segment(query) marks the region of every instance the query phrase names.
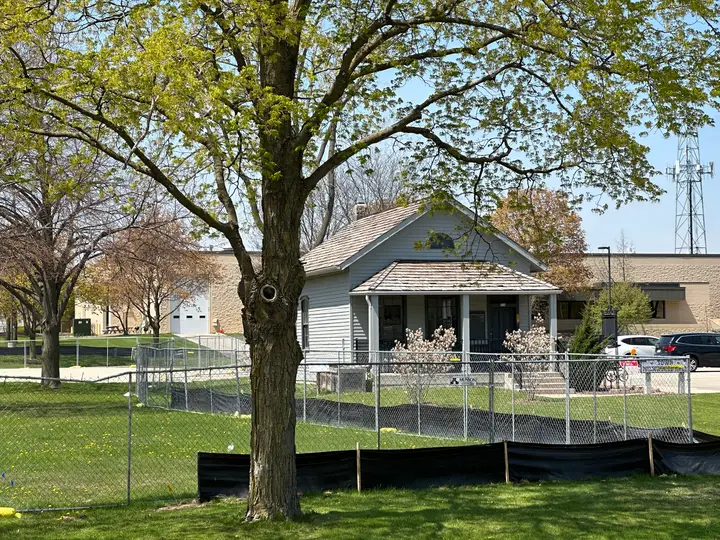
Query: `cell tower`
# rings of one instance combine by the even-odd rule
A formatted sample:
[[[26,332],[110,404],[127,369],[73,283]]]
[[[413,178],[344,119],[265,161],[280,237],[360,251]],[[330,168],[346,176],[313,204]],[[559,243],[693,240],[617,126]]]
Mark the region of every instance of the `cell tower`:
[[[676,183],[675,253],[702,254],[707,253],[702,181],[705,176],[712,177],[714,172],[714,164],[702,165],[700,161],[699,140],[697,130],[687,129],[678,136],[678,156],[675,166],[666,170],[670,179]]]

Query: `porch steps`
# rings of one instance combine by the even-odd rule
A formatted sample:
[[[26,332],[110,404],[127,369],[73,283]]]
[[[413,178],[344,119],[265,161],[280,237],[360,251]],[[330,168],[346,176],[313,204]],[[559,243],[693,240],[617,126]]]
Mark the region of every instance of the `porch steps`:
[[[515,390],[520,391],[527,391],[530,387],[535,394],[546,395],[565,394],[565,379],[559,372],[537,372],[533,373],[525,373],[522,378],[524,388],[521,388],[518,382],[515,383]],[[572,388],[570,392],[575,392]]]

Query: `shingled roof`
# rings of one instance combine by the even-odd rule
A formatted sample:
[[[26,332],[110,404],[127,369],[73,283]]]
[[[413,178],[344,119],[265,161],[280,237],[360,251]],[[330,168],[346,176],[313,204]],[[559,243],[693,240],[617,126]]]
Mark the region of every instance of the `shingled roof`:
[[[558,294],[562,291],[551,284],[496,263],[451,261],[395,261],[350,291],[355,294],[388,293],[457,293],[479,291],[484,293],[513,294],[521,293]]]
[[[420,210],[425,206],[421,201],[406,206],[398,207],[354,221],[305,255],[301,259],[307,273],[315,272],[328,268],[340,268],[344,262],[350,259],[364,248],[392,231],[399,225],[406,221],[412,221],[424,213]]]

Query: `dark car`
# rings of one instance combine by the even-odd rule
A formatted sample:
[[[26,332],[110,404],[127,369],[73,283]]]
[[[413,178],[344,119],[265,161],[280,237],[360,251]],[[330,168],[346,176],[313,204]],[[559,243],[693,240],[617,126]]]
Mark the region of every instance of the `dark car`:
[[[720,366],[720,334],[708,333],[677,333],[673,334],[662,335],[656,345],[655,354],[661,356],[686,356],[690,358],[690,367],[691,371],[695,371],[699,367],[715,367]]]

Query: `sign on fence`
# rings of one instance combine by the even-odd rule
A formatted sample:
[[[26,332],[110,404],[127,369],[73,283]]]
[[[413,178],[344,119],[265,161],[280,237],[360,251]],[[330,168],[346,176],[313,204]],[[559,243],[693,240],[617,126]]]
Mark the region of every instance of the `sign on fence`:
[[[472,376],[453,376],[450,380],[450,386],[477,386],[477,378]]]
[[[644,360],[644,359],[640,361],[640,368],[642,373],[658,373],[679,372],[683,372],[687,370],[686,361],[681,359],[650,359]]]

